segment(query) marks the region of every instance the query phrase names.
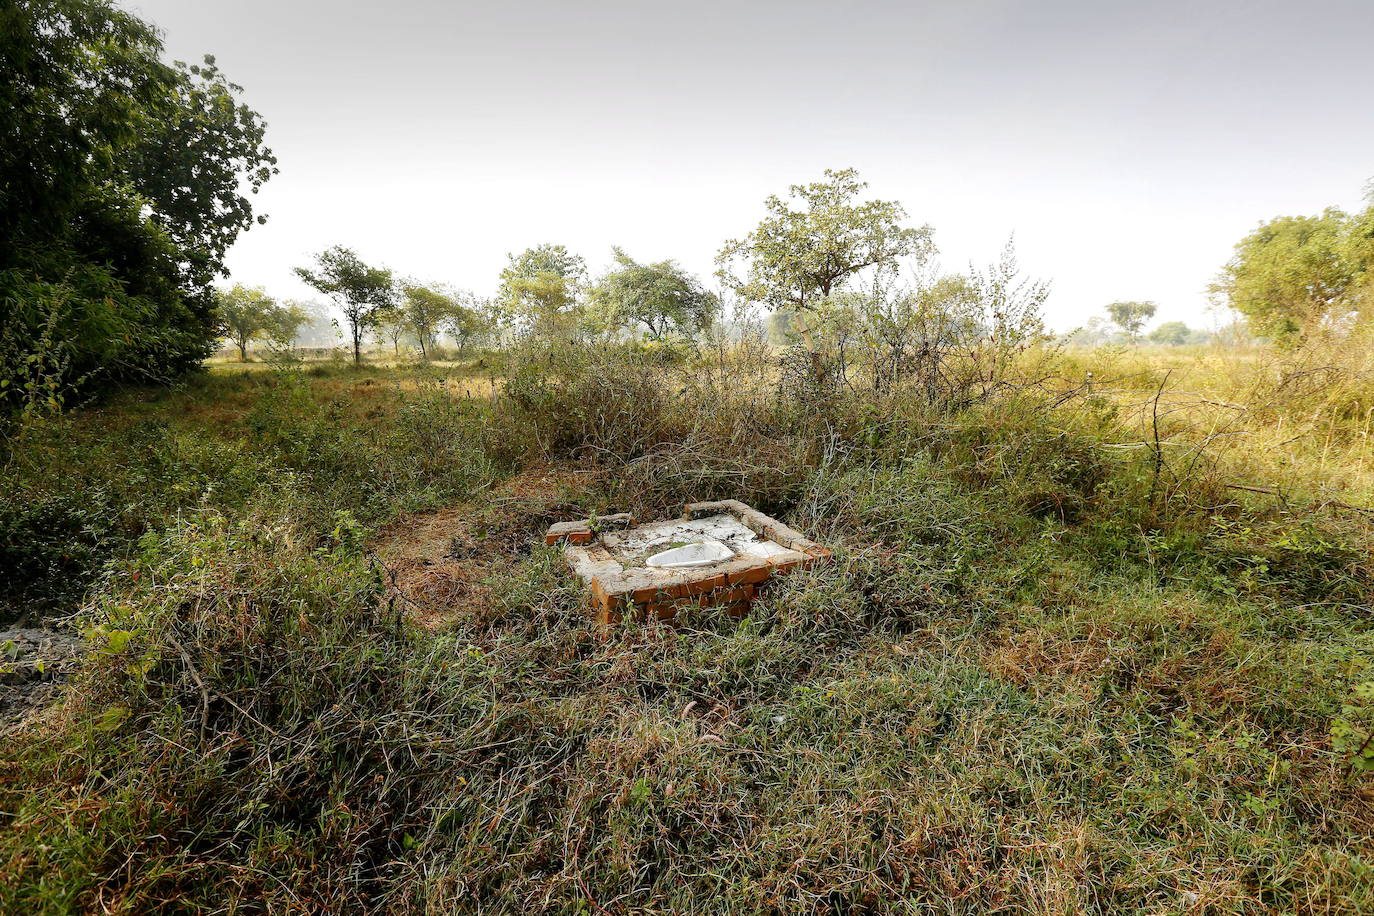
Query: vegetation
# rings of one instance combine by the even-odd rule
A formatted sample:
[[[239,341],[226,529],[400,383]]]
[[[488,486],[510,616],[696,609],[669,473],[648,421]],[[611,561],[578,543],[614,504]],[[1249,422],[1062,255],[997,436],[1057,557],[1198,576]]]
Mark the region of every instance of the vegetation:
[[[240,361],[247,361],[249,344],[256,339],[267,337],[281,346],[289,346],[297,331],[310,317],[299,305],[280,305],[260,287],[249,288],[237,283],[229,289],[220,293],[217,300],[217,313],[227,336],[238,350]]]
[[[363,333],[386,320],[399,321],[394,315],[395,292],[391,270],[368,266],[351,250],[342,246],[335,246],[316,255],[317,270],[296,267],[296,274],[314,289],[332,298],[347,324],[351,338],[355,365],[361,362]]]
[[[719,307],[718,298],[703,288],[700,282],[671,260],[646,265],[638,263],[618,248],[614,252],[616,267],[605,275],[593,290],[591,299],[592,321],[606,329],[644,329],[655,342],[671,333],[690,338],[709,327]]]
[[[1318,216],[1283,216],[1263,224],[1237,244],[1234,258],[1227,264],[1212,289],[1221,300],[1246,317],[1257,334],[1288,342],[1328,329],[1339,331],[1369,316],[1371,297],[1370,281],[1374,266],[1374,199],[1363,213],[1353,216],[1331,207]]]
[[[498,297],[506,311],[523,326],[544,333],[565,333],[575,326],[579,316],[581,287],[586,278],[586,264],[583,258],[568,251],[564,245],[545,244],[527,250],[519,255],[509,255],[509,263],[500,274],[501,285]]]
[[[1155,315],[1157,308],[1156,303],[1144,301],[1120,301],[1109,304],[1106,308],[1111,319],[1132,340],[1138,338],[1145,325]]]
[[[79,632],[84,646],[55,701],[15,715],[0,695],[0,912],[717,913],[1371,913],[1374,900],[1374,325],[1368,323],[1370,214],[1276,219],[1242,240],[1216,287],[1259,337],[1216,333],[1204,345],[1179,321],[1145,332],[1155,304],[1121,301],[1080,334],[1058,341],[1041,321],[1049,285],[1022,272],[1011,244],[988,266],[948,275],[928,265],[934,237],[846,169],[767,200],[760,225],[719,253],[729,308],[673,260],[642,264],[624,253],[593,283],[583,258],[554,243],[511,255],[492,300],[407,280],[336,245],[296,274],[336,304],[354,357],[199,367],[215,334],[228,334],[245,363],[254,338],[291,339],[308,316],[254,287],[212,288],[227,246],[254,218],[245,196],[273,173],[260,121],[215,67],[167,67],[152,27],[97,0],[41,0],[0,11],[1,162],[0,519],[0,625]],[[551,522],[629,510],[645,520],[677,513],[684,501],[740,497],[834,549],[832,562],[774,580],[744,620],[715,609],[599,629],[543,531]],[[364,337],[416,341],[421,360],[367,364]],[[46,665],[0,639],[0,686]],[[109,389],[101,403],[63,403],[72,388]],[[438,359],[441,334],[454,338],[462,359]]]
[[[931,373],[873,374],[863,360],[826,373],[831,388],[777,387],[774,352],[756,331],[677,366],[647,367],[629,343],[530,339],[505,354],[502,382],[489,396],[462,396],[471,369],[313,367],[242,373],[222,369],[177,391],[130,393],[115,404],[26,426],[5,467],[4,561],[22,574],[16,607],[82,605],[79,620],[93,650],[62,704],[31,724],[0,769],[0,910],[22,912],[189,910],[923,912],[1365,911],[1370,907],[1372,674],[1370,501],[1374,492],[1367,431],[1368,366],[1348,361],[1317,385],[1305,359],[1327,364],[1329,354],[1177,347],[1167,364],[1146,350],[1050,355],[1034,342],[931,397]],[[627,508],[653,518],[687,500],[742,495],[836,549],[835,562],[777,585],[743,622],[705,611],[672,627],[650,622],[599,632],[540,532],[550,521]],[[1003,266],[955,296],[908,300],[1000,307],[1017,286]],[[937,359],[949,378],[975,348],[952,333]],[[823,361],[840,358],[832,340],[817,339]]]
[[[222,272],[223,255],[239,233],[258,221],[249,198],[276,170],[260,116],[236,99],[241,88],[228,81],[208,56],[202,66],[164,63],[155,28],[103,0],[33,0],[0,10],[0,220],[0,415],[56,409],[70,394],[101,392],[121,383],[168,380],[194,368],[209,354],[218,331],[211,281]]]
[[[807,314],[862,271],[890,271],[899,266],[902,258],[913,257],[919,260],[934,251],[929,227],[914,229],[899,225],[906,213],[898,203],[878,200],[860,202],[858,198],[867,186],[853,169],[825,171],[826,181],[792,186],[788,196],[802,204],[797,210],[775,195],[764,201],[769,214],[748,236],[727,242],[718,255],[719,276],[726,285],[747,299],[767,304],[770,308],[795,313],[803,337],[809,337]]]

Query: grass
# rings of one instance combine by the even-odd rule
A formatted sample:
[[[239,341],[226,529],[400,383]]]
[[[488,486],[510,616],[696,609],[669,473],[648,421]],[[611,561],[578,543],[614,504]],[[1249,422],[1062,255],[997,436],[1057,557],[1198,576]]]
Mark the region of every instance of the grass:
[[[26,430],[10,447],[0,511],[5,555],[21,569],[9,613],[78,613],[93,651],[63,699],[0,755],[0,912],[963,913],[1359,913],[1374,910],[1374,783],[1351,759],[1374,716],[1360,686],[1374,679],[1374,533],[1368,521],[1368,378],[1358,366],[1318,391],[1296,390],[1272,354],[1145,350],[1065,354],[1054,380],[950,412],[895,394],[788,395],[764,362],[727,355],[652,369],[608,351],[511,356],[497,395],[464,393],[465,368],[340,367],[244,372],[220,366],[177,391],[142,392]],[[598,631],[540,531],[552,520],[629,509],[651,518],[686,500],[740,496],[836,549],[835,562],[780,582],[743,622],[709,611],[674,628],[652,623]]]

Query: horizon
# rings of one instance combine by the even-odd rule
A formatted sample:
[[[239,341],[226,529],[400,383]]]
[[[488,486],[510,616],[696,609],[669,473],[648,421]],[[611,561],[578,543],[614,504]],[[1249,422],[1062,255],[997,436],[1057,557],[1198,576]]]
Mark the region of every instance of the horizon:
[[[608,2],[572,7],[544,1],[497,8],[409,0],[378,10],[362,5],[339,17],[337,4],[244,2],[226,20],[217,4],[140,0],[124,5],[162,28],[168,57],[193,63],[210,53],[264,118],[281,170],[254,202],[269,221],[240,237],[227,258],[232,282],[264,287],[277,298],[320,299],[290,273],[321,249],[340,243],[401,275],[490,294],[508,254],[545,242],[564,243],[599,273],[617,244],[639,260],[674,259],[712,284],[715,252],[759,222],[765,197],[820,178],[823,169],[856,167],[873,197],[901,202],[911,225],[931,224],[942,269],[957,271],[992,261],[1012,236],[1023,272],[1053,284],[1045,321],[1058,332],[1082,325],[1115,300],[1150,300],[1160,307],[1153,324],[1180,320],[1201,329],[1231,320],[1209,309],[1205,290],[1243,236],[1267,218],[1357,207],[1374,177],[1374,118],[1351,118],[1370,82],[1360,57],[1374,5],[1332,0],[1297,10],[1278,3],[1161,4],[1145,9],[1107,9],[1079,0],[1035,6],[998,0],[961,5],[862,3],[841,19],[819,3],[699,4],[689,17],[667,6]],[[1312,144],[1337,129],[1340,142]]]

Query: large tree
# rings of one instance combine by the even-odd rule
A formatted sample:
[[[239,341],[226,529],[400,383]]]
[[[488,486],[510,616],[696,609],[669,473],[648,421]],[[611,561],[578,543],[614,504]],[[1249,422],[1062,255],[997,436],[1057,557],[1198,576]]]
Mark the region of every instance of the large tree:
[[[205,68],[165,64],[156,28],[105,0],[28,0],[0,5],[0,307],[3,311],[0,373],[13,380],[45,338],[58,342],[65,381],[83,380],[88,387],[122,379],[160,380],[197,365],[212,348],[218,327],[211,284],[234,237],[256,220],[248,196],[275,172],[275,158],[263,145],[264,125],[259,115],[237,101],[238,87],[226,81],[210,60]],[[7,407],[14,408],[13,398],[0,394]]]
[[[671,331],[688,336],[709,327],[719,306],[718,297],[704,289],[699,280],[671,260],[648,264],[638,263],[617,246],[614,250],[615,266],[591,290],[591,307],[600,323],[610,327],[630,327],[642,325],[653,339],[658,340]]]
[[[1353,216],[1333,207],[1316,216],[1281,216],[1259,226],[1236,245],[1235,253],[1211,288],[1215,296],[1245,317],[1255,333],[1280,341],[1296,339],[1319,328],[1347,320],[1361,308],[1374,264],[1374,204],[1365,213]]]
[[[772,195],[764,202],[768,214],[752,232],[741,239],[728,241],[718,255],[719,276],[726,285],[749,300],[764,303],[774,309],[788,309],[803,315],[863,270],[895,267],[903,257],[923,258],[933,251],[931,227],[903,228],[904,210],[897,202],[859,199],[867,186],[853,169],[826,170],[822,182],[791,186],[787,200]]]
[[[464,352],[476,342],[497,332],[501,322],[499,311],[490,300],[481,300],[468,293],[459,297],[456,308],[441,325],[453,338],[460,352]]]
[[[1192,330],[1182,321],[1163,322],[1149,334],[1149,339],[1154,343],[1171,346],[1181,346],[1189,342],[1193,335]]]
[[[295,272],[302,280],[321,293],[331,297],[344,316],[349,329],[356,364],[361,364],[361,344],[364,333],[395,307],[394,278],[390,270],[366,265],[352,250],[342,246],[335,246],[315,255],[316,269],[295,268]]]

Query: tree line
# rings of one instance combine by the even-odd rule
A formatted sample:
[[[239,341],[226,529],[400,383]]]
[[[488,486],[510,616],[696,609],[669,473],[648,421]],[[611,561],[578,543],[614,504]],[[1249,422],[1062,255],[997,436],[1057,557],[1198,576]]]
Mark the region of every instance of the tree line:
[[[156,27],[104,0],[29,0],[0,7],[0,320],[0,414],[9,416],[59,407],[65,393],[168,380],[201,365],[220,339],[230,339],[245,357],[251,340],[285,340],[310,317],[300,303],[279,303],[261,289],[215,286],[225,276],[224,255],[240,233],[265,220],[252,197],[278,171],[263,121],[209,55],[200,64],[167,63]],[[1007,327],[1030,330],[1009,315],[1010,279],[997,272],[938,273],[932,227],[909,225],[898,202],[868,199],[858,173],[847,168],[764,200],[765,216],[751,232],[726,242],[717,256],[714,291],[673,261],[639,262],[617,247],[609,270],[592,279],[583,258],[554,243],[510,255],[495,296],[480,297],[439,284],[400,278],[339,245],[320,252],[296,274],[336,306],[356,360],[367,334],[413,337],[426,357],[442,333],[464,344],[506,341],[519,334],[636,335],[655,341],[691,338],[713,324],[726,297],[768,309],[779,332],[798,338],[810,351],[860,333],[901,355],[893,365],[951,339],[1007,339]],[[1315,335],[1344,334],[1368,323],[1374,293],[1374,200],[1362,212],[1278,217],[1242,238],[1210,290],[1216,301],[1242,315],[1253,334],[1289,346]],[[1128,339],[1138,339],[1155,305],[1122,301],[1108,311]],[[1164,342],[1188,341],[1195,332],[1171,322],[1151,333]]]

